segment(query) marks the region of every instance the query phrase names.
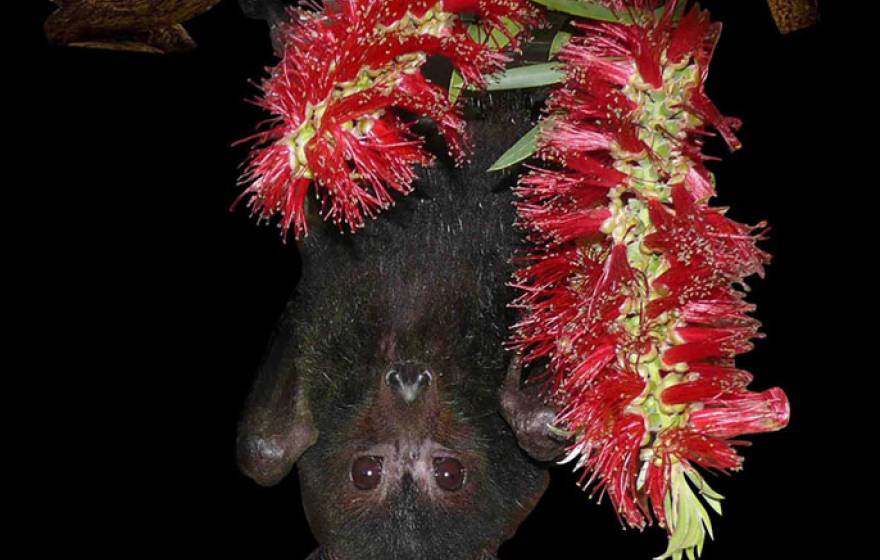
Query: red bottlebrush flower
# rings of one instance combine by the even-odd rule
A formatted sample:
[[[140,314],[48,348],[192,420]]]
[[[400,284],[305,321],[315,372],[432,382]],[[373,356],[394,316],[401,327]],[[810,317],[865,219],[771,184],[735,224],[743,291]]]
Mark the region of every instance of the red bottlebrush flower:
[[[305,207],[307,193],[314,190],[324,217],[353,230],[364,225],[364,219],[393,204],[393,194],[410,192],[417,165],[429,164],[431,157],[422,147],[422,142],[394,112],[397,108],[434,120],[457,161],[463,160],[467,148],[463,121],[444,88],[427,82],[420,70],[429,55],[445,56],[467,81],[481,86],[485,74],[500,70],[506,59],[495,47],[474,42],[455,14],[464,11],[476,13],[486,25],[513,35],[503,23],[510,22],[522,30],[538,22],[538,12],[525,0],[341,0],[317,12],[291,10],[292,22],[278,30],[284,49],[282,59],[261,85],[262,94],[256,103],[272,114],[267,128],[248,139],[256,142],[243,181],[250,184],[242,195],[261,220],[280,214],[280,226],[285,236],[292,225],[296,238],[306,234]]]
[[[707,204],[716,189],[703,160],[702,139],[711,127],[718,130],[733,150],[740,146],[734,135],[740,121],[722,116],[705,94],[704,86],[720,27],[696,7],[676,21],[676,0],[658,14],[658,3],[650,0],[614,0],[608,3],[633,23],[577,23],[581,31],[561,52],[567,78],[551,95],[537,155],[544,165],[530,169],[516,189],[519,222],[534,245],[512,283],[521,293],[513,305],[523,311],[510,345],[522,351],[526,362],[547,357],[548,399],[560,406],[555,424],[574,437],[568,458],[583,472],[582,484],[606,491],[624,523],[640,528],[656,520],[672,537],[664,558],[698,554],[711,523],[701,501],[718,511],[720,496],[710,489],[695,467],[721,471],[739,469],[743,461],[735,449],[740,435],[777,430],[788,423],[788,402],[779,388],[757,393],[747,390],[753,376],[733,366],[735,356],[750,349],[760,324],[748,315],[753,309],[736,287],[752,274],[762,275],[769,256],[755,246],[761,235],[757,228],[738,224]]]

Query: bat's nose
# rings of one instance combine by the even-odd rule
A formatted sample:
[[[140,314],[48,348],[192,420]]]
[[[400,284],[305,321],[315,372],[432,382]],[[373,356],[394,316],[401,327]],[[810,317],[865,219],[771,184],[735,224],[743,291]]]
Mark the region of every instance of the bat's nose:
[[[408,404],[412,403],[418,399],[432,381],[432,374],[429,368],[419,364],[405,363],[407,364],[399,364],[391,367],[385,376],[385,382],[390,387]]]

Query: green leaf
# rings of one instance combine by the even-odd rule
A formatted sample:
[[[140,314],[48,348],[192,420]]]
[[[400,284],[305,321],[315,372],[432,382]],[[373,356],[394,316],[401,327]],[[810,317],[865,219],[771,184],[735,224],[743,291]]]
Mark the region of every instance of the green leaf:
[[[564,79],[565,75],[563,71],[564,65],[554,62],[550,63],[537,64],[513,68],[501,73],[489,77],[487,91],[497,91],[537,87],[559,83]]]
[[[536,151],[539,138],[543,127],[550,122],[550,118],[540,122],[527,133],[500,157],[488,170],[489,172],[501,170],[527,159],[533,155]]]
[[[563,31],[557,32],[552,41],[549,52],[548,60],[552,60],[562,49],[572,37],[571,33]]]
[[[580,17],[605,21],[614,22],[620,21],[611,9],[601,5],[577,0],[531,0],[546,7],[550,10],[557,11]]]
[[[509,35],[514,36],[519,35],[523,30],[525,28],[514,21],[506,17],[502,17],[501,19]],[[504,37],[505,41],[504,45],[506,46],[509,42],[509,38],[503,33],[502,33],[497,28],[493,30],[499,33]]]
[[[450,103],[455,103],[461,94],[465,83],[463,77],[458,70],[453,70],[448,89],[449,93],[448,100],[449,98]]]

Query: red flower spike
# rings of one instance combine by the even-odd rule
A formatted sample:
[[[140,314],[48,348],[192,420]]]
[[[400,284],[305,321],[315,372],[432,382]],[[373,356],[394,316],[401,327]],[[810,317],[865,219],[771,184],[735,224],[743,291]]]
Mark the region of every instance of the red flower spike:
[[[462,162],[468,149],[463,120],[448,98],[448,91],[425,80],[420,70],[429,55],[445,56],[470,84],[484,85],[484,76],[501,70],[508,59],[493,46],[476,43],[456,16],[461,11],[475,12],[485,24],[511,34],[507,22],[523,30],[539,22],[539,14],[527,0],[341,0],[315,12],[291,10],[291,22],[278,30],[284,56],[261,85],[262,94],[256,103],[273,115],[266,128],[246,140],[256,141],[242,181],[249,185],[239,198],[248,198],[248,204],[261,220],[280,215],[280,227],[285,238],[290,228],[297,239],[307,234],[305,202],[309,190],[320,200],[320,210],[325,218],[354,230],[364,225],[364,220],[393,204],[395,193],[409,194],[416,175],[415,168],[433,161],[420,139],[395,114],[396,108],[434,120],[458,163]]]
[[[719,497],[695,468],[725,471],[741,469],[737,436],[781,429],[789,420],[788,402],[780,388],[757,393],[747,390],[753,376],[733,366],[735,355],[750,350],[760,324],[748,315],[754,309],[737,289],[750,274],[761,274],[770,257],[755,246],[762,235],[759,228],[738,224],[707,204],[716,190],[702,153],[702,138],[714,127],[734,150],[740,121],[722,116],[706,95],[704,85],[721,26],[711,23],[707,13],[695,7],[677,22],[673,16],[678,1],[667,2],[660,16],[652,0],[614,0],[609,6],[627,15],[632,24],[593,22],[576,24],[581,31],[560,53],[568,78],[551,95],[537,155],[543,166],[531,168],[517,187],[518,222],[535,248],[524,258],[512,284],[521,291],[513,306],[523,311],[510,345],[522,351],[526,362],[547,358],[548,400],[558,405],[556,426],[574,437],[567,459],[584,472],[580,483],[607,494],[624,524],[640,528],[656,521],[670,533],[670,546],[661,558],[693,557],[700,549],[711,522],[701,502],[720,512]]]

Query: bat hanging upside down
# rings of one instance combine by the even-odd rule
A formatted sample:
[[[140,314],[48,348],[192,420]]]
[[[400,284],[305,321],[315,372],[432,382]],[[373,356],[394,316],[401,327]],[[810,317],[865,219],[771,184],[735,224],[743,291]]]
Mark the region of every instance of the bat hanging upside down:
[[[542,463],[558,457],[564,446],[548,431],[555,412],[541,402],[537,386],[521,389],[522,367],[503,345],[515,313],[509,308],[511,260],[519,244],[510,186],[516,174],[489,174],[485,171],[510,142],[531,126],[520,117],[532,109],[528,93],[494,95],[480,101],[480,116],[469,124],[476,148],[473,163],[461,171],[441,162],[426,170],[414,193],[399,200],[394,208],[353,235],[341,235],[332,224],[318,224],[302,245],[303,275],[259,374],[239,428],[239,463],[244,472],[262,485],[276,484],[297,463],[306,514],[321,548],[311,558],[331,560],[402,559],[494,559],[498,546],[510,537],[543,494],[549,477]]]
[[[331,224],[316,224],[301,247],[303,277],[284,314],[244,410],[236,442],[241,470],[261,485],[275,485],[297,465],[307,517],[320,546],[309,560],[474,560],[495,558],[499,545],[509,538],[537,503],[549,483],[545,463],[559,456],[565,444],[553,438],[548,428],[556,413],[541,402],[539,386],[521,387],[524,375],[518,359],[503,347],[516,314],[507,305],[514,296],[508,284],[521,234],[515,229],[512,187],[517,173],[485,173],[494,160],[532,125],[521,117],[533,111],[540,101],[518,92],[472,102],[471,134],[476,148],[471,165],[462,170],[443,160],[425,171],[414,192],[355,234],[342,234]],[[60,9],[46,22],[47,35],[60,44],[166,53],[194,46],[181,24],[216,4],[218,0],[57,0]],[[285,14],[283,1],[239,0],[244,13],[275,26]]]

